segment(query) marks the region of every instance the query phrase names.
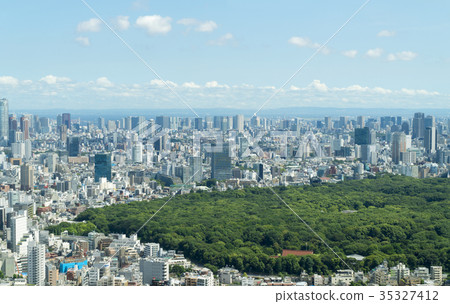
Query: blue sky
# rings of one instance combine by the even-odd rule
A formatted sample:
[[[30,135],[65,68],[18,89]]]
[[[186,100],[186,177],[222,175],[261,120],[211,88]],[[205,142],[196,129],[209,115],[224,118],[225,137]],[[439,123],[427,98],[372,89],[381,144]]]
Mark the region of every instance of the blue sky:
[[[365,1],[234,1],[122,1],[86,0],[108,24],[166,80],[170,82],[174,90],[194,108],[221,107],[256,109],[306,61]],[[29,1],[3,1],[0,5],[0,96],[8,98],[12,108],[119,108],[125,105],[130,108],[177,108],[186,107],[122,43],[80,0],[62,1]],[[449,108],[450,94],[450,44],[450,2],[446,1],[401,1],[372,0],[271,102],[267,104],[267,109],[287,106],[432,108]]]

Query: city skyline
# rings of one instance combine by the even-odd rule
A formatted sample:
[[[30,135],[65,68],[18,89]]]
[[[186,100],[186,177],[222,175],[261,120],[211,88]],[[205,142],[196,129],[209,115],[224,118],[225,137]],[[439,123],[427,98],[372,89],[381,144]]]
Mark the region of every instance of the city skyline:
[[[256,109],[280,87],[364,2],[356,1],[337,3],[326,1],[315,3],[284,1],[278,4],[248,2],[244,4],[233,1],[212,6],[207,0],[191,4],[173,2],[124,1],[119,4],[102,1],[88,3],[140,56],[194,109],[220,107],[229,108]],[[30,2],[24,13],[25,21],[15,18],[22,8],[21,4],[11,3],[3,4],[5,13],[0,23],[0,34],[8,47],[2,49],[0,83],[3,96],[9,99],[11,108],[58,108],[69,105],[74,109],[120,108],[125,102],[128,108],[175,108],[189,110],[158,78],[150,72],[81,1],[61,4],[54,1],[43,1],[38,4]],[[450,4],[441,1],[433,18],[421,15],[427,4],[406,5],[406,0],[394,3],[370,1],[338,34],[266,107],[267,109],[297,106],[385,108],[449,108],[449,92],[445,76],[450,64],[450,57],[445,53],[449,43],[440,37],[443,30],[450,27],[445,14]]]

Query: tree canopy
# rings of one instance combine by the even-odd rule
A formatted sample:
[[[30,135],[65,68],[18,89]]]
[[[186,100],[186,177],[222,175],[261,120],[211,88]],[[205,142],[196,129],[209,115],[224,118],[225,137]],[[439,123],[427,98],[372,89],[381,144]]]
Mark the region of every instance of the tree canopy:
[[[450,268],[450,180],[442,178],[416,179],[400,176],[383,175],[373,179],[341,182],[337,184],[324,184],[318,187],[274,187],[274,191],[343,259],[354,269],[368,271],[378,265],[385,259],[391,264],[402,262],[413,268],[419,266],[442,265],[447,272]],[[338,257],[282,202],[268,188],[248,188],[243,190],[218,191],[180,195],[173,198],[139,233],[141,240],[147,242],[159,242],[164,248],[178,250],[194,261],[219,268],[228,265],[249,273],[277,274],[282,273],[297,275],[302,272],[327,274],[346,267]],[[97,231],[134,234],[168,199],[159,199],[86,210],[75,219],[92,223]],[[278,257],[283,249],[313,250],[315,255]],[[365,259],[361,261],[345,257],[352,254],[364,255]]]

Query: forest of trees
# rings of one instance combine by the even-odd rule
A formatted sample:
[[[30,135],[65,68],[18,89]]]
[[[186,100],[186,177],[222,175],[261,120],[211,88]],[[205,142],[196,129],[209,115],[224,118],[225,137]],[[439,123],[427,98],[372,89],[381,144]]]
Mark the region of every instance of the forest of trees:
[[[275,192],[330,245],[353,269],[369,271],[386,259],[392,265],[401,261],[412,268],[419,266],[442,265],[445,271],[450,270],[450,180],[442,178],[416,179],[400,176],[383,175],[376,178],[316,186],[290,187],[274,187]],[[183,251],[185,256],[214,270],[227,265],[249,273],[282,274],[298,274],[304,270],[310,273],[327,274],[346,266],[266,187],[221,192],[215,191],[175,196],[138,234],[142,242],[159,242],[164,248]],[[149,201],[136,202],[86,210],[75,219],[86,223],[52,227],[53,231],[70,230],[85,235],[90,228],[106,233],[134,234],[148,218],[166,202],[167,198]],[[273,258],[286,249],[306,250],[314,250],[314,255],[299,257],[292,256]],[[361,263],[345,256],[357,253],[366,257]]]

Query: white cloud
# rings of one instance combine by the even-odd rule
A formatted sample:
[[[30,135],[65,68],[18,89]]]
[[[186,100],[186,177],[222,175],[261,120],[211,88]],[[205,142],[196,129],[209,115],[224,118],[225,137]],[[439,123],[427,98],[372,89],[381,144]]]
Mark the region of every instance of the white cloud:
[[[147,31],[148,35],[167,34],[171,29],[171,20],[173,20],[169,17],[164,17],[157,15],[152,15],[150,16],[141,16],[137,18],[136,22],[136,26],[142,28]]]
[[[137,10],[148,10],[149,8],[149,0],[137,0],[132,3],[132,9]]]
[[[206,21],[201,23],[197,26],[196,31],[203,32],[210,32],[214,31],[217,27],[217,24],[213,21],[209,20],[211,21]]]
[[[345,88],[342,89],[345,91],[361,92],[365,92],[369,90],[369,88],[367,87],[363,87],[359,85],[351,85]]]
[[[347,57],[351,58],[355,58],[358,52],[357,50],[346,50],[348,51],[343,51],[342,54]]]
[[[196,84],[197,83],[191,82],[186,82],[182,84],[182,87],[185,88],[201,88],[201,86]]]
[[[320,82],[320,80],[313,80],[313,82],[312,83],[308,85],[308,87],[314,89],[318,91],[324,92],[328,91],[328,88],[326,84]]]
[[[19,84],[19,80],[14,77],[10,76],[0,76],[0,85],[17,86]]]
[[[77,27],[77,31],[80,32],[99,32],[101,29],[101,23],[100,19],[95,18],[91,18],[91,19],[79,23]]]
[[[162,88],[167,87],[166,84],[171,87],[177,87],[177,84],[171,81],[167,80],[165,82],[159,79],[154,79],[150,81],[150,85],[153,86]]]
[[[367,56],[372,58],[376,58],[381,56],[383,52],[383,49],[379,48],[374,48],[376,49],[369,49],[366,53]]]
[[[216,81],[209,81],[211,82],[206,82],[205,87],[208,88],[229,88],[229,86],[225,84],[220,84]]]
[[[404,94],[412,96],[420,95],[429,96],[434,96],[441,95],[437,92],[430,92],[426,90],[421,89],[417,90],[411,89],[402,88],[399,92],[403,94]]]
[[[385,30],[380,31],[377,35],[379,37],[390,37],[395,36],[396,33],[393,31]]]
[[[51,85],[52,84],[62,83],[66,82],[70,82],[71,80],[70,78],[64,77],[59,77],[52,75],[48,75],[44,77],[39,80],[41,81]]]
[[[117,29],[118,29],[122,31],[127,30],[130,26],[129,16],[117,16],[113,21],[113,23]]]
[[[29,85],[33,84],[33,81],[31,80],[25,80],[21,81],[21,84],[25,85]]]
[[[80,36],[79,38],[78,36],[75,40],[79,45],[84,46],[90,46],[90,41],[88,37],[84,37]]]
[[[197,24],[198,22],[198,20],[194,18],[184,18],[179,20],[178,19],[177,24],[181,24],[187,26],[192,26]]]
[[[410,51],[403,51],[394,54],[390,54],[387,56],[387,60],[390,61],[394,61],[399,60],[404,61],[408,61],[412,60],[417,57],[418,54]]]
[[[291,37],[288,41],[289,43],[297,46],[301,48],[305,47],[315,49],[319,49],[321,46],[322,45],[316,42],[312,42],[309,38],[305,37],[301,37],[293,36],[295,37]],[[324,54],[328,54],[330,53],[330,49],[326,48],[328,47],[323,47],[320,51]]]
[[[234,39],[233,35],[230,33],[228,33],[222,36],[218,39],[217,40],[213,40],[209,41],[209,44],[212,45],[221,46],[225,45]]]
[[[384,94],[388,94],[392,93],[392,90],[379,87],[376,87],[372,90],[376,93]]]
[[[210,32],[214,31],[217,27],[217,25],[214,21],[210,20],[206,21],[202,21],[192,18],[185,18],[180,20],[176,23],[186,26],[189,29],[194,28],[195,31],[202,32]]]
[[[103,87],[113,87],[113,83],[106,77],[101,77],[97,79],[96,82],[97,85]]]

